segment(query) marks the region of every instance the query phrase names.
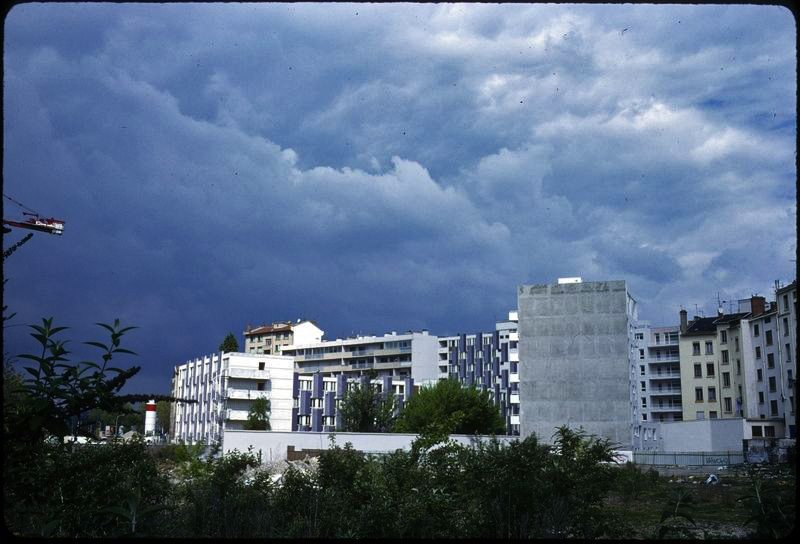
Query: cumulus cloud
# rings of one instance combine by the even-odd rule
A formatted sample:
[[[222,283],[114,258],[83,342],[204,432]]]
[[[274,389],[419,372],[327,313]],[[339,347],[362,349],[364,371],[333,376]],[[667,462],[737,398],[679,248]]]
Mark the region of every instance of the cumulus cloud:
[[[426,327],[434,333],[486,329],[516,303],[515,284],[578,275],[590,280],[626,278],[643,305],[640,315],[660,323],[674,323],[679,305],[702,304],[723,288],[733,297],[768,288],[775,275],[791,280],[795,233],[795,30],[790,12],[770,6],[373,5],[369,4],[116,5],[25,4],[11,10],[5,26],[4,191],[32,207],[68,219],[63,238],[36,237],[7,263],[7,303],[28,323],[51,313],[70,322],[78,336],[92,334],[80,324],[119,316],[142,326],[140,350],[147,375],[136,387],[167,382],[171,365],[214,349],[228,329],[238,333],[245,324],[301,316],[317,319],[331,335]],[[12,351],[25,343],[23,327],[5,332]]]

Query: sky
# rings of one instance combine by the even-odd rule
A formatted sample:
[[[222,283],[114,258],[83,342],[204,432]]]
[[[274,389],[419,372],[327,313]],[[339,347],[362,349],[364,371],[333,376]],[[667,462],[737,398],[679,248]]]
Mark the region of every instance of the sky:
[[[677,323],[680,308],[712,315],[718,303],[760,294],[772,298],[774,281],[791,282],[796,275],[796,29],[792,13],[783,7],[734,5],[318,4],[85,4],[41,3],[13,6],[4,21],[3,193],[42,214],[66,220],[63,237],[38,233],[4,263],[4,305],[17,315],[3,328],[4,352],[11,356],[36,349],[27,325],[52,315],[77,360],[98,354],[80,342],[106,339],[97,321],[139,326],[124,336],[121,344],[138,354],[114,360],[120,366],[142,365],[127,392],[168,392],[173,366],[214,352],[229,331],[242,343],[245,326],[299,318],[316,320],[329,340],[350,335],[426,329],[437,335],[486,331],[516,307],[517,286],[577,275],[588,281],[624,279],[639,304],[639,317],[657,326]],[[21,218],[22,209],[4,197],[3,218]],[[27,233],[17,229],[2,238],[6,249]]]

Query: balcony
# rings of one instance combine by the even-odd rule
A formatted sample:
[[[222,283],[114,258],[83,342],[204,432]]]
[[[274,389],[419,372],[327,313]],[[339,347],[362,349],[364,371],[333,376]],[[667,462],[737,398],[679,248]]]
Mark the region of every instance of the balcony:
[[[678,411],[682,411],[682,403],[665,403],[661,405],[654,405],[650,407],[650,412],[661,412]]]
[[[509,350],[508,356],[509,358],[509,362],[519,362],[519,354],[517,350]]]
[[[511,415],[510,418],[510,424],[513,425],[519,425],[520,423],[520,416],[518,415]]]
[[[653,373],[651,372],[649,376],[650,379],[672,379],[681,377],[680,371],[663,371],[661,372],[657,372]]]
[[[232,378],[261,379],[266,380],[270,379],[270,374],[269,370],[261,370],[241,368],[229,368],[228,373],[228,377]]]
[[[262,398],[267,399],[271,397],[268,391],[228,388],[226,392],[226,398],[231,399],[238,399],[253,400]]]
[[[520,398],[518,394],[511,394],[510,397],[510,404],[519,404],[520,402]]]
[[[247,410],[239,410],[227,409],[225,413],[225,419],[227,420],[246,421],[249,413]]]
[[[519,375],[518,373],[510,373],[509,376],[509,382],[512,383],[518,383],[520,382]]]
[[[517,331],[513,331],[509,333],[508,341],[519,341],[519,335]]]
[[[648,392],[651,396],[660,395],[681,395],[681,387],[664,387],[662,388],[658,388],[652,389]]]

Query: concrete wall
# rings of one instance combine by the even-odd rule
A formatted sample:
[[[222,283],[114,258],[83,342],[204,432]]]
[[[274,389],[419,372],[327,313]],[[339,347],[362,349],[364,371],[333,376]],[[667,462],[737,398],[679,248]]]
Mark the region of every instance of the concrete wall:
[[[743,418],[724,418],[726,419],[703,420],[663,423],[661,427],[663,439],[661,443],[662,451],[671,452],[704,452],[741,451],[743,446],[744,430],[745,424]]]
[[[414,379],[415,383],[419,383],[438,379],[438,337],[429,335],[426,333],[414,333],[411,335],[412,341],[412,359],[411,372]]]
[[[249,431],[226,430],[224,434],[223,453],[228,453],[234,450],[245,452],[252,445],[254,453],[261,452],[263,461],[272,461],[286,459],[288,446],[293,446],[294,450],[323,450],[329,448],[331,434],[335,437],[336,445],[342,447],[348,442],[352,443],[354,449],[368,453],[388,453],[400,449],[409,450],[417,434],[383,433],[357,433],[339,432],[333,433],[301,432]],[[450,438],[462,444],[469,445],[474,437],[463,435],[451,435]],[[499,436],[498,441],[505,442],[519,438]],[[485,436],[482,440],[489,440]]]
[[[518,291],[520,400],[520,429],[522,437],[535,433],[543,442],[550,442],[556,427],[566,424],[574,428],[582,425],[587,432],[611,439],[623,449],[631,449],[631,401],[629,387],[630,344],[629,317],[629,298],[624,280],[573,284],[544,284],[520,286]]]

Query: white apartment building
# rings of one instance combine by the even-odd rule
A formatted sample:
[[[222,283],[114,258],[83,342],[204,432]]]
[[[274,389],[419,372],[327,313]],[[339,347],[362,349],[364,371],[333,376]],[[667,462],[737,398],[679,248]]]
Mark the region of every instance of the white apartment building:
[[[519,435],[519,364],[517,320],[517,311],[510,311],[507,320],[497,322],[493,332],[439,336],[438,361],[438,380],[453,378],[465,385],[476,387],[489,392],[498,407],[506,424],[507,435]]]
[[[424,330],[420,332],[394,333],[378,336],[362,336],[286,346],[281,349],[285,356],[294,358],[296,376],[293,389],[294,407],[291,430],[310,431],[323,431],[334,430],[337,425],[338,405],[351,383],[371,381],[383,392],[388,392],[390,388],[404,400],[411,395],[415,384],[433,382],[438,378],[437,359],[437,338]]]
[[[267,398],[271,404],[270,421],[273,430],[291,431],[293,370],[294,364],[291,358],[281,356],[230,352],[213,354],[192,360],[175,367],[172,382],[172,395],[177,398],[196,400],[195,403],[182,402],[174,403],[171,415],[170,435],[173,439],[193,443],[203,440],[208,444],[222,441],[224,429],[242,429],[253,401],[259,398]]]

